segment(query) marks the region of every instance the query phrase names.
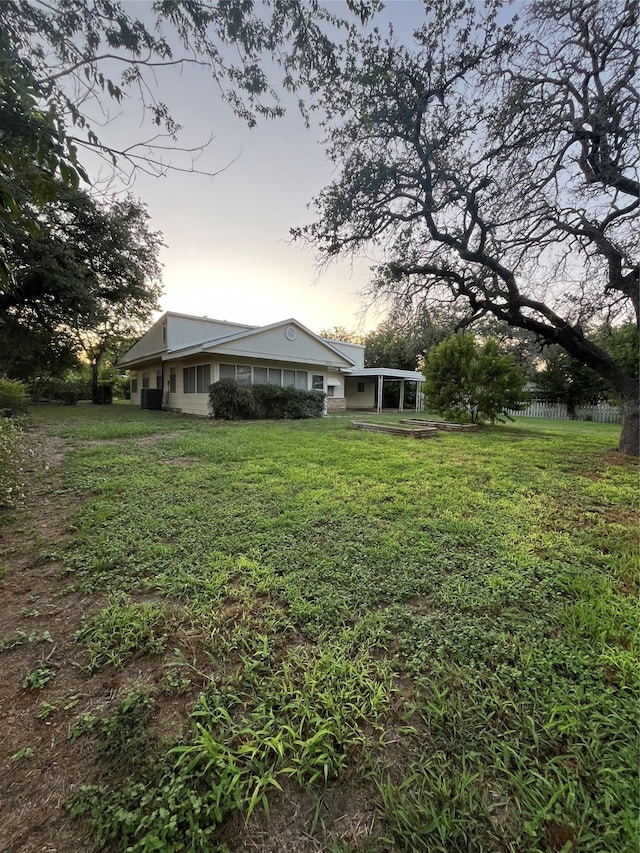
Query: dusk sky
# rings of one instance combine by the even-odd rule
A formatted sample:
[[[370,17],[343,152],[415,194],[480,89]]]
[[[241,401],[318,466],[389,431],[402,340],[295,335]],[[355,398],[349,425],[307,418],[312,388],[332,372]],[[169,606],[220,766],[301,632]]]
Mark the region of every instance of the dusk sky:
[[[206,172],[228,167],[214,178],[172,172],[160,179],[139,174],[132,192],[147,204],[153,229],[162,231],[167,247],[162,253],[164,290],[162,309],[260,325],[294,317],[315,331],[335,325],[366,329],[375,327],[383,317],[378,310],[369,310],[363,320],[360,316],[363,304],[357,295],[367,283],[371,261],[339,262],[320,274],[312,251],[290,241],[289,229],[311,221],[310,201],[333,178],[332,166],[325,158],[318,129],[306,130],[294,102],[283,119],[262,122],[251,130],[225,105],[205,69],[189,68],[181,73],[175,69],[157,74],[157,85],[174,118],[184,127],[179,144],[191,146],[215,137],[196,165]],[[140,109],[133,101],[123,106],[122,113],[108,128],[109,136],[121,146],[126,138],[144,139],[148,129],[139,127]],[[422,4],[416,0],[397,0],[388,4],[385,17],[392,19],[399,29],[410,32],[410,22],[420,22]],[[130,3],[132,14],[142,15],[143,2]]]

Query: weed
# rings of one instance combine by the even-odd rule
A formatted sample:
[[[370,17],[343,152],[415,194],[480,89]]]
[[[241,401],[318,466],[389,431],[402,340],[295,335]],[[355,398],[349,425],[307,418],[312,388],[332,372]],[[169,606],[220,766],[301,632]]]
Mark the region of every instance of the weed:
[[[48,682],[54,678],[56,671],[51,663],[43,661],[33,670],[26,675],[22,682],[22,686],[31,690],[42,689]]]
[[[11,761],[19,761],[32,758],[34,754],[33,748],[29,747],[24,747],[9,757]]]
[[[0,653],[14,649],[23,646],[32,647],[44,643],[52,643],[53,639],[49,631],[45,630],[41,634],[35,633],[28,633],[18,629],[12,636],[0,642]]]
[[[127,603],[125,598],[119,597],[84,623],[82,627],[76,632],[75,639],[85,644],[89,657],[87,670],[92,671],[106,665],[120,667],[136,656],[147,654],[159,654],[164,650],[168,635],[168,626],[167,609],[164,605]]]

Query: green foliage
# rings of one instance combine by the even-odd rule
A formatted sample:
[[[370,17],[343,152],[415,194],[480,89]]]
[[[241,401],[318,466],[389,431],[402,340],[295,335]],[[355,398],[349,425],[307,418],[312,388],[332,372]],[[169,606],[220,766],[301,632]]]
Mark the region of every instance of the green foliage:
[[[349,654],[337,645],[318,656],[305,650],[294,652],[273,672],[271,656],[260,665],[245,659],[239,672],[236,692],[221,694],[213,686],[201,695],[191,715],[193,731],[188,743],[176,746],[161,764],[147,778],[112,791],[89,787],[73,799],[72,814],[91,813],[98,840],[114,839],[136,851],[151,851],[160,844],[166,849],[213,850],[216,831],[233,813],[245,812],[247,820],[258,807],[269,814],[269,794],[281,790],[285,779],[294,778],[303,789],[329,782],[345,770],[348,757],[354,757],[381,737],[380,716],[389,708],[390,692],[389,676],[381,678],[376,665],[366,653]],[[128,749],[126,739],[122,740],[121,749]]]
[[[17,415],[24,414],[27,410],[28,400],[27,389],[23,382],[17,381],[13,381],[0,376],[0,417],[13,417]]]
[[[117,341],[135,336],[152,315],[160,292],[160,267],[158,256],[162,242],[161,235],[150,230],[146,207],[129,196],[106,205],[98,202],[86,193],[61,189],[58,199],[43,206],[37,213],[38,231],[26,237],[19,226],[8,228],[3,237],[6,258],[16,270],[0,295],[0,324],[10,330],[13,344],[25,341],[26,347],[22,361],[10,360],[9,367],[33,378],[40,373],[41,357],[29,342],[34,336],[51,356],[60,355],[61,363],[54,360],[48,366],[47,375],[59,375],[68,364],[68,350],[88,356],[93,372],[92,380],[96,385],[101,362]],[[34,358],[29,368],[29,352]]]
[[[259,384],[248,386],[240,386],[233,380],[224,379],[211,385],[209,393],[209,407],[212,417],[225,420],[264,418],[281,419],[299,419],[321,417],[324,410],[324,393],[316,391],[302,391],[291,386],[286,387],[264,384]]]
[[[120,597],[86,621],[76,633],[75,639],[85,645],[89,655],[88,669],[92,671],[106,665],[121,667],[134,657],[146,654],[159,654],[164,650],[168,635],[169,623],[166,606],[156,604],[129,604]]]
[[[34,452],[22,424],[17,419],[0,417],[0,507],[14,506],[24,495],[24,491],[26,479],[25,467],[27,462],[32,458]]]
[[[212,417],[225,420],[249,419],[256,416],[254,403],[250,388],[238,385],[233,379],[223,379],[211,385],[209,391],[209,407]]]
[[[32,633],[28,633],[18,629],[12,636],[4,640],[0,641],[0,653],[25,645],[28,647],[32,647],[44,642],[52,643],[53,639],[49,631],[45,630],[40,635],[36,632]]]
[[[26,675],[22,682],[22,686],[31,690],[42,689],[56,674],[55,668],[47,661],[43,661],[33,670]]]
[[[438,345],[429,356],[425,366],[425,392],[429,406],[444,416],[456,420],[470,420],[473,424],[486,419],[492,423],[507,409],[517,409],[522,407],[526,377],[524,371],[518,367],[511,355],[500,355],[496,340],[490,339],[478,347],[474,335],[459,333]]]
[[[31,384],[31,395],[35,402],[46,400],[60,402],[66,405],[75,405],[80,399],[90,399],[90,391],[88,381],[81,379],[39,378]]]

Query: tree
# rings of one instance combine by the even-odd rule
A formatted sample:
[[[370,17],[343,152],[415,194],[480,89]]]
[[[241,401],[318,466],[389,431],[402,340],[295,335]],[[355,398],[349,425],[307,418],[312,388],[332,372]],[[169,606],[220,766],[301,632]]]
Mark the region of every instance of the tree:
[[[328,81],[323,92],[328,155],[340,168],[340,176],[316,199],[317,222],[293,233],[310,241],[325,259],[371,247],[382,257],[371,292],[401,306],[427,304],[446,293],[468,305],[471,321],[486,316],[534,334],[541,343],[559,345],[575,360],[595,371],[617,392],[624,412],[619,449],[638,456],[640,426],[637,372],[624,371],[585,330],[589,324],[638,321],[639,235],[638,223],[639,103],[637,88],[638,0],[533,0],[523,8],[523,18],[505,22],[498,14],[500,3],[443,0],[428,7],[426,23],[414,33],[412,48],[399,44],[394,34],[349,35],[339,79]]]
[[[342,341],[361,345],[364,343],[364,339],[363,335],[353,330],[348,329],[340,325],[324,328],[319,332],[319,336],[327,340]]]
[[[523,370],[517,366],[512,356],[500,354],[497,341],[490,339],[478,346],[472,333],[458,333],[438,345],[427,359],[424,372],[426,380],[424,389],[428,405],[444,416],[453,419],[468,417],[473,424],[486,418],[492,422],[506,410],[519,408],[523,401],[526,376]]]
[[[109,347],[139,334],[157,309],[160,292],[160,267],[158,255],[162,242],[161,234],[149,230],[147,212],[143,205],[129,196],[108,206],[100,205],[86,193],[60,190],[60,198],[46,205],[40,213],[33,211],[39,227],[33,235],[25,234],[18,225],[5,235],[5,243],[14,273],[0,298],[0,325],[25,341],[49,339],[51,347],[58,341],[64,342],[63,355],[71,350],[86,354],[92,366],[92,382],[95,393],[102,358]],[[61,364],[52,366],[61,370],[69,366],[66,355]],[[28,365],[22,364],[22,376]]]
[[[302,83],[312,89],[319,74],[326,75],[335,64],[335,34],[350,23],[329,7],[292,0],[265,0],[257,6],[244,0],[211,3],[204,0],[157,0],[144,10],[115,0],[4,0],[0,5],[0,230],[13,221],[34,229],[28,205],[54,200],[59,185],[77,189],[80,181],[89,181],[87,155],[95,156],[128,187],[139,169],[161,176],[169,169],[212,175],[197,168],[195,160],[210,140],[184,146],[178,143],[181,126],[162,100],[157,76],[164,69],[179,69],[186,65],[201,66],[230,107],[251,126],[261,117],[275,117],[284,113],[278,91],[296,91]],[[135,101],[140,104],[142,137],[110,141],[105,129],[114,119],[111,109]],[[366,20],[378,6],[378,0],[346,0],[351,22]],[[11,274],[0,247],[0,283]],[[280,86],[269,81],[265,68],[268,64],[272,77],[280,70]]]
[[[538,396],[542,396],[546,399],[566,404],[569,417],[575,417],[576,408],[582,405],[597,404],[606,398],[606,385],[600,376],[580,362],[570,357],[567,352],[557,347],[552,347],[546,356],[543,368],[536,374],[534,379]]]

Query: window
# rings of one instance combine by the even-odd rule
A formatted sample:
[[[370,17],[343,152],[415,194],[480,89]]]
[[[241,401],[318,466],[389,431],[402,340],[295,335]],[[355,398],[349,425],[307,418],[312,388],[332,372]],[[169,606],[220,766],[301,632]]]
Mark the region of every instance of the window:
[[[195,366],[192,367],[183,368],[183,393],[187,394],[190,393],[195,393],[196,387],[196,369]]]
[[[306,391],[308,386],[308,375],[306,371],[296,371],[295,373],[296,375],[295,386],[298,390],[302,390]]]
[[[278,385],[280,386],[282,383],[282,370],[278,368],[268,368],[268,383]]]
[[[209,363],[204,365],[198,365],[196,368],[196,387],[197,393],[208,393],[210,384],[210,367]]]
[[[335,386],[333,385],[329,385],[327,389],[327,394],[330,398],[335,396]]]
[[[183,391],[185,394],[196,393],[208,393],[210,382],[210,364],[206,364],[183,368]]]
[[[130,394],[138,394],[138,381],[137,374],[132,374],[130,377]]]
[[[242,365],[236,365],[236,382],[240,385],[251,385],[251,367]]]
[[[177,389],[177,385],[176,368],[172,366],[169,371],[169,393],[175,394]]]
[[[315,374],[312,377],[312,389],[322,391],[324,390],[324,376]]]
[[[142,388],[145,389],[150,387],[150,373],[148,372],[143,372],[142,375]]]
[[[219,380],[228,379],[235,380],[235,366],[230,364],[219,364]]]
[[[253,367],[253,384],[266,384],[268,380],[268,373],[267,368],[263,367]]]
[[[158,389],[162,390],[162,371],[163,370],[159,369],[156,372],[156,389]]]
[[[284,369],[283,372],[283,380],[282,384],[286,387],[291,386],[295,386],[295,370],[288,370]]]
[[[357,392],[362,394],[365,390],[365,383],[363,382],[358,382],[357,385]]]

